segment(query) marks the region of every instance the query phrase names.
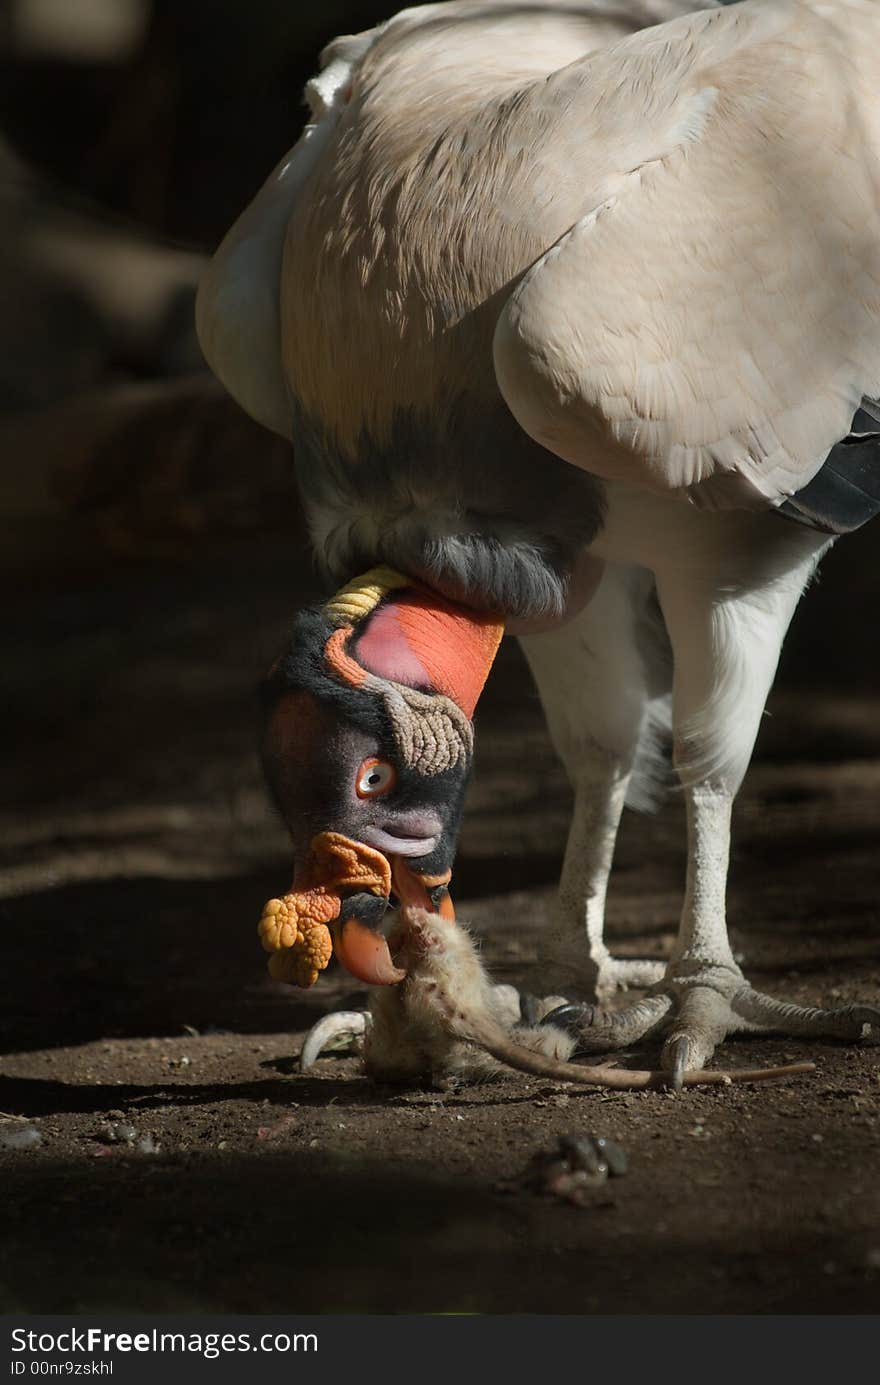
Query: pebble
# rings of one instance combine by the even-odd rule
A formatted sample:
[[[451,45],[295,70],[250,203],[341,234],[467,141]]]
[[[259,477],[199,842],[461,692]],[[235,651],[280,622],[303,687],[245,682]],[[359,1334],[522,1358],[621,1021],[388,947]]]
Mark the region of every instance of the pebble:
[[[12,1150],[26,1150],[35,1148],[41,1144],[43,1137],[41,1133],[34,1125],[24,1125],[0,1131],[0,1147]]]
[[[624,1149],[614,1141],[603,1137],[597,1137],[595,1142],[600,1155],[608,1165],[609,1173],[613,1176],[624,1176],[628,1169],[628,1157]]]
[[[109,1143],[118,1143],[133,1144],[137,1138],[138,1134],[137,1130],[133,1125],[122,1122],[108,1122],[101,1124],[98,1133],[100,1138]]]
[[[558,1136],[556,1150],[541,1150],[533,1156],[520,1181],[535,1191],[548,1193],[576,1206],[585,1207],[591,1199],[591,1193],[609,1177],[620,1176],[627,1172],[628,1162],[625,1151],[615,1142],[604,1137],[576,1134]]]

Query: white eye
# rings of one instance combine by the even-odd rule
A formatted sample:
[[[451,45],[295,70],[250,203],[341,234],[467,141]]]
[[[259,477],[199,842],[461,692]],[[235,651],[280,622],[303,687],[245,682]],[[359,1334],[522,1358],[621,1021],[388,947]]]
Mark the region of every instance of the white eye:
[[[385,794],[393,788],[396,781],[396,773],[394,767],[387,762],[376,759],[371,759],[366,761],[361,765],[356,782],[356,791],[359,797],[366,798],[376,797]]]

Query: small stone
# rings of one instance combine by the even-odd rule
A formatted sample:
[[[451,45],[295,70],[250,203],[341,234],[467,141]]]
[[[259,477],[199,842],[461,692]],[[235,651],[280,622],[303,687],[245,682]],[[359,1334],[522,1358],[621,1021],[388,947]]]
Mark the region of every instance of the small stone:
[[[137,1141],[137,1147],[140,1152],[144,1154],[151,1155],[158,1153],[161,1147],[151,1134],[147,1134]]]
[[[597,1145],[597,1141],[591,1136],[570,1135],[560,1137],[558,1143],[559,1150],[562,1156],[567,1159],[572,1169],[586,1172],[595,1177],[603,1177],[607,1175],[607,1166],[601,1157]]]
[[[40,1131],[34,1125],[22,1125],[15,1128],[8,1128],[0,1131],[0,1147],[12,1150],[26,1150],[35,1148],[41,1144],[43,1137]]]
[[[628,1170],[628,1157],[625,1150],[617,1142],[600,1136],[596,1141],[600,1155],[608,1167],[611,1176],[624,1176]]]
[[[123,1122],[108,1122],[103,1123],[99,1128],[98,1137],[107,1143],[114,1144],[120,1143],[131,1144],[137,1139],[138,1132],[133,1125]]]
[[[823,1135],[820,1133],[814,1133],[810,1136],[812,1141],[818,1144],[823,1143],[824,1139]]]
[[[569,1162],[564,1159],[550,1159],[542,1155],[537,1155],[533,1159],[527,1171],[528,1182],[539,1191],[549,1188],[556,1184],[558,1180],[570,1176],[571,1168]]]

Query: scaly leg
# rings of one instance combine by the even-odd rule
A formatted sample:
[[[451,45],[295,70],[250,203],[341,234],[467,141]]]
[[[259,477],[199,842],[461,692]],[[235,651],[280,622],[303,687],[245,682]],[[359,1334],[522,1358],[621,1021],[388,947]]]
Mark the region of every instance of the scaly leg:
[[[798,553],[798,536],[780,529],[778,547],[747,553],[749,582],[736,581],[736,554],[713,553],[714,566],[708,565],[706,552],[691,555],[692,562],[658,574],[658,589],[675,656],[674,709],[675,759],[686,797],[688,836],[687,880],[678,941],[665,975],[644,1001],[617,1014],[584,1008],[578,1018],[570,1009],[566,1017],[578,1030],[582,1052],[625,1046],[650,1034],[666,1032],[661,1063],[678,1087],[686,1070],[702,1067],[725,1036],[742,1032],[858,1039],[866,1026],[880,1027],[880,1008],[852,1005],[828,1011],[788,1005],[756,992],[745,980],[729,946],[725,908],[732,801],[749,761],[764,703],[774,676],[779,650],[800,592],[816,561],[806,536]],[[715,539],[724,539],[723,522],[714,531]]]
[[[645,640],[654,580],[641,568],[608,563],[594,597],[578,618],[559,630],[521,640],[546,711],[549,730],[574,788],[575,800],[553,924],[546,935],[539,960],[540,989],[553,988],[575,996],[604,997],[629,986],[647,986],[662,976],[662,962],[613,959],[604,941],[605,898],[620,817],[631,786],[633,767],[667,669],[657,670],[650,639]]]
[[[613,958],[603,938],[607,889],[619,823],[631,778],[629,770],[613,755],[591,747],[581,758],[576,771],[574,808],[560,881],[555,920],[544,940],[541,959],[543,984],[562,990],[583,989],[600,1000],[622,989],[649,986],[663,974],[663,962]]]

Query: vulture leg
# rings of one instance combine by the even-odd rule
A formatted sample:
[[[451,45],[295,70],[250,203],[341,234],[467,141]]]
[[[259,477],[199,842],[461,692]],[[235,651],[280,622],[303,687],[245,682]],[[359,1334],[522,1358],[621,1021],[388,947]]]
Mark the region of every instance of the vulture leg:
[[[665,976],[653,987],[647,1000],[616,1014],[584,1013],[580,1045],[585,1050],[627,1045],[662,1027],[667,1033],[661,1062],[678,1088],[686,1071],[701,1068],[724,1037],[740,1032],[859,1038],[865,1025],[880,1027],[880,1010],[857,1005],[834,1011],[809,1010],[775,1001],[754,991],[746,982],[729,946],[725,910],[732,802],[748,764],[781,647],[794,607],[821,551],[819,538],[780,527],[779,541],[767,531],[767,543],[742,545],[743,533],[736,527],[737,546],[724,551],[725,520],[707,527],[713,545],[674,567],[657,571],[658,591],[674,654],[673,724],[676,768],[684,790],[687,811],[688,855],[686,888],[679,933]],[[742,556],[752,576],[740,580],[737,575]],[[750,538],[762,540],[761,529]],[[668,1014],[656,1007],[665,1002]]]
[[[620,817],[635,778],[644,780],[641,764],[651,732],[648,722],[669,669],[661,641],[646,637],[654,604],[654,582],[644,569],[609,562],[591,602],[576,619],[554,632],[521,639],[541,696],[552,738],[574,788],[575,801],[553,924],[545,939],[539,959],[540,991],[552,989],[589,999],[607,997],[623,987],[649,985],[663,974],[662,962],[612,958],[603,938],[606,892]]]

